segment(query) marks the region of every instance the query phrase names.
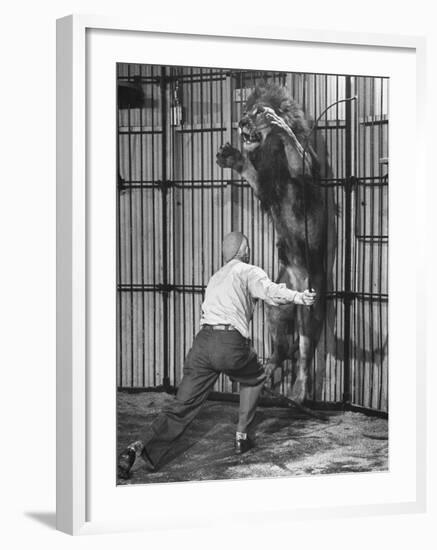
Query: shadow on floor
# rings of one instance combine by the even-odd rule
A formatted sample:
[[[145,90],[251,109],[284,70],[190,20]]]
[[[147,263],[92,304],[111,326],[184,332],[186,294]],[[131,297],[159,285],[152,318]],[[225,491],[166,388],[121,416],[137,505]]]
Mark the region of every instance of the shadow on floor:
[[[56,529],[56,512],[25,512],[25,516],[34,520],[52,529]]]
[[[388,420],[351,412],[329,412],[329,423],[308,417],[296,410],[273,407],[259,407],[256,419],[256,447],[244,455],[236,456],[233,451],[233,440],[239,405],[233,403],[208,401],[197,418],[167,454],[163,464],[157,472],[150,473],[142,459],[137,459],[130,479],[126,481],[120,480],[119,484],[137,484],[167,482],[269,477],[283,477],[324,474],[383,471],[388,470],[388,439],[370,439],[371,434],[388,435]],[[142,393],[132,394],[120,392],[118,396],[117,414],[118,424],[118,453],[129,443],[141,437],[142,430],[153,420],[165,404],[175,397],[162,393]]]

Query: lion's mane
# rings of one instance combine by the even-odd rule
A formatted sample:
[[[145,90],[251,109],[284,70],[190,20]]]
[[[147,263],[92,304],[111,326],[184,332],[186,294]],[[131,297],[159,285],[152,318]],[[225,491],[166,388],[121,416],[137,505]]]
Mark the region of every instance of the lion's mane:
[[[318,177],[318,164],[317,159],[313,158],[313,172],[311,176],[292,178],[290,174],[283,143],[278,130],[273,128],[262,145],[253,152],[248,155],[258,173],[259,197],[262,208],[268,212],[280,207],[287,190],[287,186],[294,184],[294,194],[293,209],[297,218],[302,218],[304,209],[304,185],[306,205],[316,206],[319,202],[319,191],[314,182]],[[256,104],[271,107],[287,123],[303,146],[306,147],[309,130],[307,121],[301,108],[288,94],[286,89],[275,84],[264,84],[257,87],[248,99],[246,105],[246,111],[250,112]],[[309,157],[311,153],[307,151]]]
[[[309,133],[309,128],[303,112],[298,103],[293,100],[288,93],[287,89],[274,83],[264,83],[257,86],[247,100],[246,105],[246,111],[250,111],[256,104],[270,106],[277,114],[283,118],[290,128],[292,128],[298,139],[303,143],[306,137]]]

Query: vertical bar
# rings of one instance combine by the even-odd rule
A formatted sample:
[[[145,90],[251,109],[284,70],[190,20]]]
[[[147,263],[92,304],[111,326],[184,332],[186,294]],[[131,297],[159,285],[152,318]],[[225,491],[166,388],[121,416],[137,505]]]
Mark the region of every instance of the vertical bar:
[[[170,386],[169,373],[169,365],[168,346],[169,342],[168,325],[168,301],[169,297],[167,288],[168,282],[168,257],[167,259],[168,251],[167,202],[167,100],[167,81],[166,68],[164,65],[161,69],[161,99],[162,121],[162,138],[161,142],[162,150],[162,171],[161,175],[162,183],[161,189],[162,207],[162,241],[163,245],[162,256],[163,273],[162,276],[164,290],[162,294],[163,298],[163,384],[165,389],[168,390]]]
[[[355,195],[354,206],[354,253],[353,265],[355,277],[354,280],[354,291],[358,290],[360,283],[360,265],[362,254],[362,246],[355,236],[359,234],[360,214],[360,187],[357,187]],[[355,172],[359,177],[365,175],[364,170],[364,157],[363,153],[365,149],[365,126],[357,123],[355,130],[354,141],[356,150],[355,161]],[[353,361],[352,403],[359,403],[358,393],[359,389],[359,377],[361,362],[361,356],[355,351]],[[360,314],[360,304],[356,299],[353,303],[353,321],[354,325],[353,336],[356,350],[361,346],[361,331],[359,312]],[[356,91],[363,97],[364,77],[356,77],[355,81]],[[363,117],[363,102],[358,100],[356,111],[358,117]]]
[[[154,184],[151,190],[152,198],[152,267],[153,293],[153,377],[153,386],[157,385],[156,375],[157,351],[157,303],[156,280],[156,227],[156,210],[155,199],[156,187],[155,189],[156,180],[155,171],[156,173],[155,160],[155,132],[155,78],[154,67],[152,64],[151,69],[151,97],[152,101],[151,118],[151,166],[152,180]],[[161,129],[162,127],[162,120],[161,122]]]
[[[209,168],[209,176],[211,180],[210,197],[211,234],[210,237],[210,271],[209,276],[215,271],[214,244],[214,226],[215,222],[214,213],[214,178],[214,166],[213,162],[214,146],[214,133],[212,129],[214,126],[213,106],[214,104],[212,71],[210,68],[209,73],[209,94],[210,116],[210,126],[211,130],[210,134]]]
[[[237,228],[244,233],[244,193],[243,178],[240,178],[240,183],[243,185],[240,185],[240,191],[238,199],[240,202],[240,226]],[[245,90],[246,85],[246,81],[244,73],[240,71],[240,90]],[[240,111],[239,116],[241,116],[241,102],[240,105]]]
[[[224,125],[226,122],[226,139],[230,142],[232,138],[232,103],[230,99],[232,92],[232,75],[227,75],[224,71],[223,75],[225,79],[220,81],[220,124],[221,130],[220,135],[221,141],[220,145],[224,144]],[[224,170],[220,169],[220,193],[221,215],[220,251],[219,258],[219,265],[221,265],[221,246],[226,229],[227,232],[228,208],[225,204],[225,198],[228,194],[228,191],[225,192],[226,184],[224,180]],[[225,380],[223,376],[219,378],[218,384],[219,390],[225,391]],[[226,113],[224,112],[226,108]]]
[[[200,89],[200,130],[199,134],[200,138],[200,210],[200,232],[201,248],[200,259],[201,263],[199,272],[202,287],[204,286],[205,280],[205,234],[206,230],[205,223],[205,209],[204,196],[205,192],[204,185],[204,134],[204,107],[203,109],[204,101],[203,95],[204,89],[204,78],[203,69],[200,67],[200,81],[199,85]]]
[[[224,233],[225,229],[224,226],[225,222],[224,217],[224,212],[225,208],[224,201],[224,189],[225,185],[224,180],[224,172],[222,168],[220,171],[220,202],[221,206],[220,215],[220,225],[221,229],[220,238],[220,248],[224,237]],[[220,81],[220,102],[219,100],[220,108],[220,146],[224,144],[224,130],[223,132],[224,124],[224,96],[223,87],[224,81],[226,84],[226,77],[224,72],[223,77],[225,78]],[[221,263],[219,260],[219,266]],[[229,130],[228,133],[229,136]]]
[[[194,214],[196,210],[194,196],[195,198],[194,173],[194,167],[195,163],[194,156],[194,146],[195,142],[194,123],[194,88],[193,83],[194,79],[193,66],[190,69],[190,88],[191,108],[190,121],[191,135],[190,139],[191,155],[190,163],[191,169],[191,232],[190,236],[191,240],[191,265],[192,271],[191,275],[193,288],[196,283],[195,272],[195,242],[194,238],[195,232]],[[195,336],[194,310],[195,312],[195,294],[193,290],[191,293],[192,298],[191,303],[192,308],[191,313],[191,322],[192,340]]]
[[[340,256],[343,252],[342,245],[340,248],[340,241],[343,245],[343,239],[339,240],[339,236],[342,228],[343,216],[338,215],[337,224],[337,230],[332,237],[335,241],[336,252],[335,257],[335,281],[333,290],[336,292],[340,289],[341,279],[339,266],[341,265]],[[335,146],[335,172],[331,175],[338,180],[340,176],[340,159],[339,144],[341,141],[339,138],[339,131],[340,119],[339,106],[337,103],[336,108]],[[342,212],[341,206],[340,187],[336,182],[334,194],[335,194],[335,204],[339,210],[339,212]],[[335,346],[334,371],[337,373],[339,360],[338,346],[339,338],[335,338]],[[335,87],[335,99],[338,100],[339,96],[339,76],[336,74]],[[335,305],[335,311],[341,315],[342,311],[339,306],[339,302],[338,298],[333,298]],[[329,164],[331,170],[333,170],[332,151]],[[338,392],[336,388],[334,401],[338,399]],[[330,361],[330,366],[332,363],[332,358]],[[340,366],[340,374],[341,372],[341,364]],[[334,322],[337,323],[337,318]],[[342,336],[340,332],[340,339]]]
[[[176,232],[175,227],[177,222],[176,211],[176,197],[175,199],[176,188],[173,186],[171,193],[171,224],[170,229],[172,233],[171,259],[172,267],[171,265],[172,277],[171,283],[175,288],[176,282]],[[173,350],[172,359],[172,374],[173,386],[177,386],[177,374],[176,370],[177,360],[177,311],[178,307],[177,300],[177,293],[173,290],[172,305],[173,303],[172,314],[173,318],[172,343]],[[176,124],[181,122],[175,119],[170,127],[170,152],[171,172],[170,177],[173,182],[176,178],[175,162],[176,158]],[[173,98],[172,101],[176,101],[176,98],[174,96],[178,74],[178,68],[170,68],[171,80],[170,97]],[[177,97],[177,102],[181,98]]]
[[[366,313],[366,302],[362,299],[360,308],[361,314],[362,342],[363,357],[361,367],[359,385],[359,404],[363,406],[364,398],[364,386],[366,367],[366,327],[365,321]],[[364,176],[367,178],[369,171],[368,167],[370,163],[370,126],[364,125],[363,136],[364,145],[363,152],[363,160]],[[362,252],[362,261],[360,271],[362,275],[361,284],[361,292],[366,293],[366,270],[368,262],[367,255],[367,249],[364,237],[361,244]],[[362,232],[365,237],[367,230],[367,189],[364,183],[362,189],[364,205],[362,209]],[[369,109],[368,105],[369,83],[369,77],[364,77],[364,96],[363,119],[367,121]]]
[[[320,163],[320,173],[326,177],[328,176],[327,171],[328,153],[330,157],[330,164],[332,164],[332,146],[330,141],[332,137],[331,130],[328,137],[328,114],[326,111],[325,116],[324,145],[325,153],[323,159],[318,158],[324,163]],[[329,374],[326,363],[326,356],[322,359],[317,356],[317,361],[321,360],[325,362],[324,368],[325,378],[329,380],[329,394],[325,386],[325,400],[335,401],[335,388],[337,383],[336,370],[334,370],[334,385],[332,382],[332,372],[331,363],[329,363]],[[328,107],[328,85],[331,81],[331,77],[324,75],[324,100],[320,107],[324,109]],[[326,185],[322,191],[323,195],[324,207],[326,219],[335,213],[329,211],[328,192],[328,188]],[[324,250],[329,251],[329,224],[326,220],[326,227],[324,238]],[[328,254],[326,251],[324,262],[325,281],[328,275]],[[323,325],[323,339],[326,347],[327,330],[326,331],[326,321]],[[317,135],[313,136],[314,149],[318,155],[317,142]],[[322,395],[318,396],[314,392],[314,402],[318,397],[322,400]],[[314,379],[316,382],[317,370],[314,371]],[[334,387],[334,397],[332,397],[332,387]],[[325,292],[329,290],[326,285]],[[318,386],[315,382],[314,389]],[[319,113],[315,113],[316,118]],[[325,304],[326,309],[329,304]]]
[[[311,365],[312,395],[311,399],[314,401],[316,400],[316,396],[315,391],[317,385],[316,376],[316,354],[317,342],[313,345],[312,354]],[[318,106],[319,102],[320,104],[323,87],[322,83],[318,89],[318,75],[314,74],[314,113],[313,117],[316,121],[318,112]],[[316,129],[314,137],[316,139],[317,130]],[[325,122],[327,118],[327,113],[325,113]],[[326,74],[324,77],[326,82]],[[307,275],[311,278],[310,274]]]
[[[116,206],[117,210],[117,279],[117,285],[118,327],[119,332],[118,337],[118,349],[119,371],[119,386],[123,386],[123,358],[122,347],[123,343],[122,308],[122,296],[121,291],[118,287],[122,283],[121,268],[121,255],[122,251],[121,246],[121,211],[120,198],[121,188],[120,159],[121,152],[120,139],[120,111],[118,108],[118,81],[117,84],[117,162],[117,175],[116,198],[117,202]],[[118,76],[120,76],[121,65],[117,63],[117,68]]]
[[[132,131],[131,108],[129,103],[128,108],[128,161],[129,183],[129,249],[130,253],[129,264],[129,277],[130,289],[129,293],[130,299],[130,346],[131,368],[131,376],[130,385],[134,386],[134,336],[134,308],[133,304],[134,300],[133,289],[133,215],[132,192],[132,165],[133,161],[132,154]],[[131,73],[131,65],[128,65],[128,80],[130,83]]]
[[[145,307],[144,286],[145,282],[144,263],[144,188],[143,186],[144,182],[147,178],[143,173],[143,165],[144,161],[143,156],[144,130],[146,123],[144,119],[145,111],[144,107],[141,107],[140,114],[140,126],[141,130],[140,137],[140,179],[141,183],[140,194],[140,238],[141,276],[141,283],[142,287],[141,296],[141,331],[142,337],[141,341],[142,345],[141,347],[142,359],[142,385],[145,386]],[[143,72],[143,66],[140,65],[140,76]]]
[[[380,96],[379,109],[380,123],[379,128],[378,151],[379,167],[378,174],[379,178],[378,199],[379,210],[378,215],[378,235],[382,237],[383,233],[383,225],[382,221],[383,217],[383,199],[384,187],[383,168],[380,162],[382,157],[384,156],[383,147],[383,126],[382,122],[383,118],[383,103],[384,79],[380,78]],[[383,344],[382,311],[382,304],[381,300],[382,288],[382,258],[384,243],[383,245],[382,239],[378,246],[379,253],[378,262],[378,291],[379,299],[378,322],[379,335],[378,342],[379,349],[382,350]],[[381,410],[381,393],[383,369],[383,356],[380,352],[380,361],[378,375],[377,402],[376,407]]]
[[[237,71],[231,73],[230,84],[230,122],[229,120],[230,128],[230,140],[232,147],[234,144],[234,134],[232,124],[233,122],[234,110],[236,107],[234,100],[235,91],[237,87]],[[235,201],[236,187],[232,181],[230,192],[230,231],[234,230],[234,205]],[[234,178],[233,172],[231,177]]]
[[[186,170],[185,163],[185,134],[182,133],[180,137],[181,149],[181,180],[182,182],[180,190],[181,196],[181,228],[182,244],[181,248],[182,252],[181,263],[181,282],[182,286],[185,286],[186,278],[186,245],[185,230],[186,218],[185,214],[186,210],[185,201],[186,188],[185,187]],[[182,304],[182,318],[184,321],[187,317],[186,312],[186,293],[182,292],[180,297]],[[186,355],[186,327],[182,326],[182,355]],[[182,102],[184,102],[186,95],[182,87],[186,81],[182,77],[181,82],[181,86]],[[181,76],[184,77],[184,72],[181,68]],[[187,105],[183,105],[183,109],[188,109]],[[186,115],[184,113],[183,118],[183,122]],[[179,367],[179,375],[181,370]]]
[[[378,291],[380,299],[379,304],[379,348],[383,350],[383,327],[382,318],[383,308],[381,300],[382,288],[382,276],[383,254],[384,245],[382,239],[379,248],[378,285]],[[383,220],[384,188],[383,167],[380,163],[379,168],[380,183],[379,192],[379,234],[381,237],[384,233]],[[380,120],[381,118],[379,141],[379,159],[384,156],[386,152],[384,149],[384,134],[382,121],[383,117],[384,79],[381,78],[380,83],[381,87],[380,96]],[[384,358],[381,352],[380,354],[379,377],[379,383],[377,399],[377,408],[382,409],[382,398],[383,370]]]
[[[352,174],[352,144],[351,140],[352,136],[351,102],[347,101],[345,108],[345,274],[344,323],[344,374],[343,405],[350,403],[351,396],[350,391],[350,327],[351,287],[351,245],[352,233],[351,216],[352,182],[351,178]],[[346,76],[346,97],[351,97],[351,77]]]
[[[372,78],[370,89],[370,118],[371,125],[370,129],[371,135],[370,166],[371,185],[369,191],[370,196],[369,231],[370,250],[369,267],[369,287],[368,291],[371,296],[373,293],[373,289],[375,250],[379,247],[374,241],[375,231],[374,227],[375,219],[375,186],[372,184],[376,183],[375,177],[375,162],[378,162],[375,156],[376,130],[382,126],[375,126],[375,78]],[[374,378],[375,367],[374,338],[375,323],[374,316],[374,301],[371,299],[368,306],[369,326],[369,342],[371,358],[371,363],[369,369],[369,386],[366,398],[366,402],[362,405],[372,407]]]

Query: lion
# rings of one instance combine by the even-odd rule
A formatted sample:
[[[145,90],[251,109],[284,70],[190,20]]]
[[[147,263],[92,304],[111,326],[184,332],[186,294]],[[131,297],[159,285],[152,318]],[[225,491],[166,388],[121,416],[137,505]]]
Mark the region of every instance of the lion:
[[[287,359],[294,359],[297,351],[298,357],[294,364],[292,384],[287,393],[294,401],[301,403],[308,399],[311,391],[311,365],[315,349],[320,336],[325,314],[325,260],[327,211],[323,191],[318,183],[320,170],[318,158],[309,140],[310,130],[302,109],[288,94],[285,88],[273,83],[264,83],[256,87],[248,99],[239,125],[242,147],[242,152],[227,143],[218,150],[216,160],[220,167],[233,169],[249,183],[264,210],[268,212],[273,222],[278,236],[277,245],[281,268],[277,281],[294,290],[303,291],[310,286],[319,294],[316,303],[310,308],[290,304],[267,308],[267,318],[273,345],[273,352],[266,365],[267,371],[272,374]],[[297,342],[292,341],[296,330],[298,337]]]

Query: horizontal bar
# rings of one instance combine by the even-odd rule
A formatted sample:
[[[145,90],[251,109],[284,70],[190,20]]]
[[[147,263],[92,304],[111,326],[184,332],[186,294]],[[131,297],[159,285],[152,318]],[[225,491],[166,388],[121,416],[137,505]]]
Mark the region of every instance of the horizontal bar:
[[[165,80],[167,82],[189,82],[187,83],[196,82],[204,82],[223,81],[230,73],[228,73],[219,71],[211,73],[206,73],[180,74],[166,75]],[[146,83],[155,83],[159,84],[163,81],[161,76],[155,77],[137,74],[132,76],[120,76],[116,79],[119,81],[137,82]]]
[[[117,76],[117,82],[130,82],[134,83],[138,82],[145,83],[155,83],[159,84],[161,81],[161,76],[153,77],[149,75],[143,75],[137,74],[135,75],[127,76],[125,75],[121,76]]]
[[[127,190],[134,189],[152,189],[157,191],[161,191],[161,188],[158,182],[152,182],[148,181],[150,182],[138,183],[127,183],[119,184],[118,188],[120,192],[129,191]]]
[[[117,392],[121,392],[130,394],[145,393],[161,393],[159,392],[166,393],[175,394],[177,389],[172,386],[157,385],[157,386],[117,386]]]
[[[375,293],[357,292],[353,292],[335,291],[326,293],[326,298],[330,299],[334,298],[339,299],[348,299],[351,301],[355,299],[362,301],[367,301],[384,303],[388,303],[388,294],[382,293]]]
[[[361,119],[359,122],[360,125],[365,126],[375,126],[383,124],[387,124],[388,126],[389,120],[388,118],[371,118],[369,117],[365,119]]]
[[[122,292],[182,292],[202,293],[206,289],[206,285],[175,285],[167,284],[169,285],[159,284],[132,284],[122,283],[117,285],[117,291]]]
[[[187,179],[183,180],[174,180],[169,182],[168,187],[177,187],[184,190],[189,191],[193,189],[204,189],[221,188],[225,185],[232,185],[245,188],[250,188],[249,184],[243,180],[239,179],[225,179],[221,180],[213,179],[206,179],[200,180]],[[388,182],[386,176],[376,176],[374,177],[361,178],[353,185],[359,185],[373,187],[381,187],[388,186]],[[156,187],[157,183],[151,180],[124,180],[122,187],[123,191],[127,188],[149,188]],[[342,187],[346,185],[346,178],[319,178],[322,183],[322,187]],[[379,180],[379,182],[369,181],[371,180]]]
[[[191,293],[202,293],[206,290],[206,285],[189,285],[183,284],[177,285],[167,284],[169,285],[159,284],[134,284],[122,283],[116,286],[119,292],[168,292]],[[388,302],[388,294],[378,293],[352,292],[348,293],[341,291],[325,293],[325,297],[328,299],[343,299],[367,301]]]
[[[276,77],[274,76],[293,75],[303,75],[317,77],[315,76],[324,77],[328,76],[335,77],[344,77],[365,78],[369,76],[365,74],[335,73],[318,73],[302,71],[296,72],[285,71],[279,72],[280,71],[273,72],[266,70],[251,70],[231,69],[229,73],[233,76],[238,76],[241,74],[251,74],[260,78],[262,78],[262,73],[267,73],[271,76]],[[375,75],[371,78],[377,78],[381,80],[389,80],[390,77],[386,77],[382,75]]]
[[[157,135],[162,134],[162,128],[161,130],[157,129],[150,130],[140,129],[134,129],[126,127],[122,127],[127,129],[126,130],[122,130],[120,126],[118,133],[119,137],[121,135]]]
[[[305,400],[305,405],[312,409],[338,411],[348,411],[359,412],[367,416],[378,417],[388,419],[388,412],[378,409],[373,409],[348,403],[339,402],[323,401],[322,402],[311,400]]]
[[[207,179],[199,180],[195,179],[173,180],[169,182],[168,187],[177,187],[189,191],[194,187],[195,189],[214,188],[220,188],[224,185],[232,185],[240,187],[249,188],[250,186],[245,180],[237,179],[230,179],[224,178],[223,180],[211,179]],[[354,186],[373,187],[388,187],[388,178],[385,176],[373,176],[371,177],[357,178],[354,183]],[[157,186],[157,182],[153,180],[127,180],[125,179],[121,189],[125,190],[127,187],[132,188],[151,188]],[[346,185],[346,178],[319,178],[322,187],[342,187]]]
[[[320,130],[332,130],[345,129],[346,127],[345,123],[341,123],[337,121],[331,124],[327,123],[328,124],[318,124],[316,128],[315,127],[315,131]],[[239,126],[239,122],[235,122],[231,124],[232,129],[238,130]],[[245,101],[241,101],[241,103],[245,103]]]
[[[168,183],[169,188],[174,187],[186,191],[190,191],[193,189],[220,189],[228,184],[243,187],[249,188],[250,185],[240,180],[211,180],[205,179],[202,183],[197,180],[192,180],[188,179],[186,180],[176,180]],[[124,180],[124,184],[120,186],[122,190],[133,188],[134,189],[159,189],[159,183],[156,181],[146,180],[143,182],[136,180],[131,181],[131,182]]]
[[[226,68],[221,71],[203,73],[178,74],[168,75],[166,78],[168,82],[175,82],[175,81],[184,83],[185,82],[190,83],[199,82],[203,82],[207,83],[217,81],[221,81],[225,80],[228,75],[229,77],[229,72],[226,72]]]
[[[173,80],[177,81],[179,83],[187,83],[191,84],[202,83],[206,83],[204,84],[215,82],[222,82],[226,80],[226,75],[225,75],[221,77],[207,77],[209,78],[200,77],[192,79],[187,78],[183,77],[173,77]]]
[[[179,133],[198,133],[219,132],[224,132],[228,129],[225,127],[213,127],[201,128],[203,127],[197,128],[187,128],[183,126],[174,128],[176,129],[174,130]]]
[[[320,130],[333,130],[344,129],[346,128],[346,124],[336,124],[330,125],[322,124],[318,124],[315,130],[315,131]]]
[[[373,416],[388,419],[388,412],[380,409],[373,409],[351,403],[346,403],[343,410],[354,412],[359,412],[364,414],[368,416]]]
[[[384,182],[388,179],[386,175],[382,175],[384,176],[372,176],[354,177],[353,175],[354,183],[354,184],[361,183],[363,183],[375,181],[380,181]],[[318,178],[322,181],[329,181],[333,182],[342,183],[346,182],[346,178],[338,178],[332,177],[330,178]]]
[[[181,184],[188,183],[191,185],[195,185],[197,184],[202,185],[206,183],[223,183],[225,184],[230,181],[233,182],[241,182],[241,180],[224,180],[208,179],[206,178],[202,180],[194,180],[190,179],[182,180],[173,180],[169,182],[169,187],[185,187]],[[158,180],[126,180],[129,184],[129,185],[141,187],[143,185],[148,185],[155,184],[155,188],[158,183]]]
[[[359,235],[355,235],[355,238],[361,242],[372,243],[381,243],[385,244],[388,243],[388,235],[374,236]]]
[[[388,177],[385,175],[381,176],[354,177],[353,186],[359,186],[357,185],[366,186],[379,186],[381,187],[388,186]],[[342,186],[345,186],[347,182],[347,178],[319,178],[319,181],[323,182],[324,184],[323,186],[329,186],[327,184]]]

